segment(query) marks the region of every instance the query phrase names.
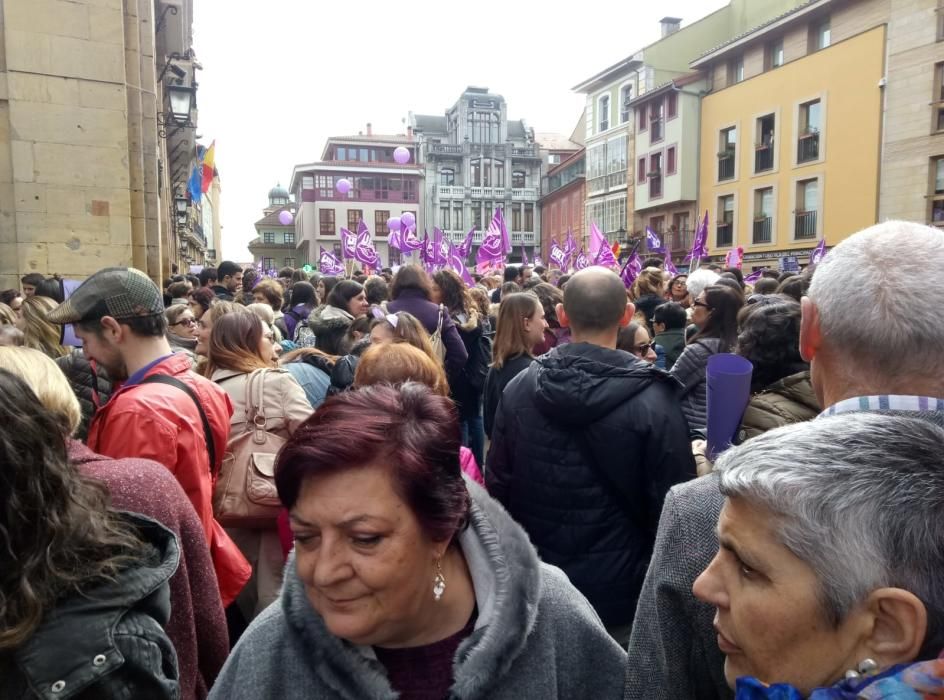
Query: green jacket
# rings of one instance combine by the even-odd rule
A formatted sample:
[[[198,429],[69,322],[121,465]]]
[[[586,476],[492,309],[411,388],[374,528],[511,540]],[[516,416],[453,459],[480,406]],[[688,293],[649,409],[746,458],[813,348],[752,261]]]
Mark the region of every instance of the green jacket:
[[[752,396],[743,416],[741,428],[735,438],[735,444],[739,444],[766,431],[815,418],[822,410],[812,388],[809,371],[804,371],[784,378],[770,385],[764,390]]]
[[[685,348],[685,328],[681,329],[669,330],[656,334],[653,340],[656,344],[662,346],[665,352],[665,370],[670,370]]]

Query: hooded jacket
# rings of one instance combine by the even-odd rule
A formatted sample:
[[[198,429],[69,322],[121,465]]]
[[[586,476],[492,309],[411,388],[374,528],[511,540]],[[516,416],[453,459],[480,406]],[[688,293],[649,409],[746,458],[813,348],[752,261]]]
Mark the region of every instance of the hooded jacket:
[[[666,373],[624,352],[581,342],[555,348],[535,361],[507,385],[497,412],[487,464],[486,480],[489,490],[529,534],[543,561],[561,567],[579,590],[589,599],[608,627],[631,623],[652,549],[664,497],[671,486],[696,475],[685,421],[675,397],[675,384]]]
[[[54,360],[67,378],[71,387],[79,402],[81,413],[81,422],[76,434],[77,439],[85,441],[88,435],[89,425],[98,407],[107,402],[113,390],[112,383],[104,369],[90,362],[85,356],[82,348],[73,348],[69,354]]]
[[[132,524],[145,544],[139,561],[118,573],[114,578],[80,594],[72,594],[60,600],[53,609],[47,611],[41,624],[27,641],[8,655],[0,655],[0,698],[66,700],[70,698],[120,698],[175,699],[179,697],[176,652],[164,631],[170,613],[169,580],[178,567],[179,549],[174,534],[156,522],[142,516],[127,513],[122,516]]]
[[[320,349],[324,349],[324,343],[328,343],[333,350],[337,349],[341,339],[349,330],[354,320],[353,316],[345,310],[329,305],[324,305],[312,311],[308,318],[307,324],[318,340],[317,345]]]
[[[615,698],[620,694],[625,653],[606,633],[591,607],[559,570],[540,562],[524,531],[479,487],[467,482],[472,501],[469,527],[457,538],[472,576],[479,613],[472,634],[459,645],[454,664],[454,683],[448,698],[458,700],[551,700],[555,698]],[[288,563],[280,603],[271,606],[248,628],[228,660],[209,697],[230,700],[259,697],[260,693],[282,700],[395,700],[397,696],[370,647],[357,647],[331,634],[309,601],[292,555]]]
[[[707,429],[707,364],[710,357],[720,351],[721,341],[716,338],[703,338],[687,345],[672,367],[671,373],[683,386],[680,398],[682,409],[688,424],[691,436],[705,438]]]
[[[817,416],[822,410],[812,387],[808,369],[775,382],[751,397],[742,419],[741,427],[735,438],[735,444],[739,444],[766,431],[789,424],[811,420]]]
[[[402,311],[409,313],[417,318],[431,336],[436,331],[439,323],[440,307],[428,299],[419,289],[402,289],[398,296],[387,303],[387,309],[389,313],[394,314]],[[441,336],[446,352],[444,365],[447,376],[451,379],[462,371],[468,360],[468,353],[453,320],[448,312],[444,312]]]

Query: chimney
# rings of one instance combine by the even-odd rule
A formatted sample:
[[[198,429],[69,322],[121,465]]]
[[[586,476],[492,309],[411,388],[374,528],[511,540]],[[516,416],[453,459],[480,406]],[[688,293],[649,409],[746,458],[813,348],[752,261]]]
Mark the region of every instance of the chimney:
[[[664,38],[680,30],[681,18],[671,17],[666,16],[660,20],[661,32],[661,37]]]
[[[407,137],[412,140],[413,138],[413,130],[412,126],[408,126],[407,129]]]
[[[368,122],[366,125],[366,130],[367,136],[372,136],[372,124]]]

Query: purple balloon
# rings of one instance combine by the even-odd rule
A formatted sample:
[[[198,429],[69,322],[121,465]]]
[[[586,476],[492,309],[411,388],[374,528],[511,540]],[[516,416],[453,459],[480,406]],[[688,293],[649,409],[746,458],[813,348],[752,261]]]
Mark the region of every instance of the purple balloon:
[[[410,152],[406,147],[400,146],[395,149],[393,154],[395,162],[402,165],[408,163],[411,157]]]
[[[395,231],[401,229],[401,219],[398,217],[390,217],[387,221],[387,226],[390,231]]]
[[[347,194],[352,189],[352,185],[350,181],[345,178],[340,178],[336,184],[336,188],[339,193],[343,195]]]
[[[280,223],[285,226],[291,225],[294,219],[292,213],[288,211],[283,211],[279,213],[278,219]]]
[[[412,228],[416,222],[415,215],[410,212],[406,212],[401,215],[400,220],[405,227]]]

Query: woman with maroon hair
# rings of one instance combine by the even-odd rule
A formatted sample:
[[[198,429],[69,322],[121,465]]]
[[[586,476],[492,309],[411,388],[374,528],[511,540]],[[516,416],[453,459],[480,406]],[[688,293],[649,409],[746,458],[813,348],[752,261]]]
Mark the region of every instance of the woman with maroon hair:
[[[286,568],[281,598],[255,621],[231,655],[211,693],[211,698],[255,698],[262,688],[268,696],[290,700],[315,697],[350,698],[479,698],[524,700],[563,697],[618,697],[622,693],[625,653],[606,633],[593,609],[558,569],[541,563],[525,532],[478,486],[462,479],[459,463],[459,428],[454,405],[422,384],[408,382],[397,387],[381,384],[332,397],[294,434],[279,455],[275,474],[280,498],[290,513],[296,546]]]
[[[286,439],[311,415],[311,406],[302,388],[289,372],[276,367],[272,330],[255,314],[243,310],[225,314],[214,321],[209,337],[206,375],[226,391],[233,406],[230,430],[230,444],[256,425],[252,417],[261,408],[265,418],[262,425],[266,431]],[[246,623],[277,598],[281,584],[283,560],[276,519],[265,527],[227,527],[227,532],[253,567],[253,575],[236,600],[237,607]],[[223,467],[224,471],[232,448],[228,447]]]

